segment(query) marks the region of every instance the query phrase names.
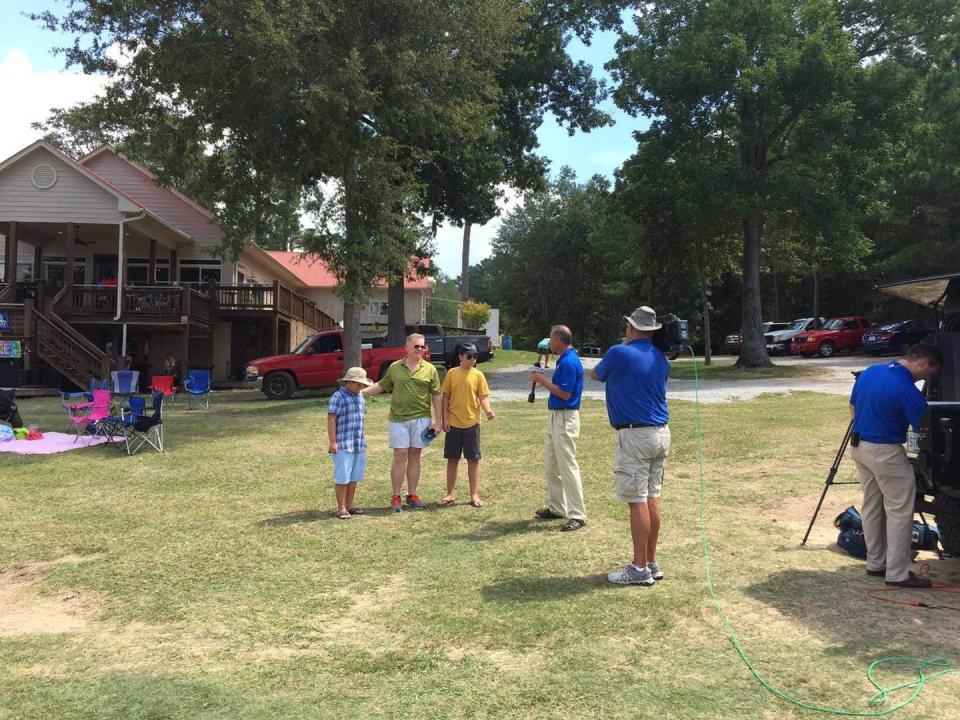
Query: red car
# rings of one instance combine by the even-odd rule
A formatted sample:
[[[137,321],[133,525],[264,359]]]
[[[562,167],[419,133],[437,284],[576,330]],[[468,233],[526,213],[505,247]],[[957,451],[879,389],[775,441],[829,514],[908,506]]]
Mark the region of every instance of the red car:
[[[866,316],[844,316],[830,319],[819,329],[802,332],[794,337],[791,342],[791,352],[808,357],[818,355],[825,358],[833,356],[838,350],[856,350],[862,348],[864,335],[870,328],[872,324]]]
[[[329,331],[319,333],[306,339],[291,353],[253,360],[246,368],[245,377],[248,382],[253,383],[271,400],[288,400],[297,389],[334,387],[344,374],[343,331]],[[371,381],[377,381],[391,363],[406,356],[406,347],[373,347],[364,343],[361,355],[361,363]],[[423,357],[429,361],[429,353]]]

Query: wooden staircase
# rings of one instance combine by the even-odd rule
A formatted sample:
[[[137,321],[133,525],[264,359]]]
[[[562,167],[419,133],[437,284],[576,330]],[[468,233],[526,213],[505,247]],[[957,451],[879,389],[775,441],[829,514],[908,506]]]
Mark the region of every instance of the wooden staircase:
[[[109,378],[111,366],[109,356],[80,334],[53,312],[44,312],[37,307],[27,312],[28,333],[32,329],[37,355],[79,387],[86,388],[91,378]]]

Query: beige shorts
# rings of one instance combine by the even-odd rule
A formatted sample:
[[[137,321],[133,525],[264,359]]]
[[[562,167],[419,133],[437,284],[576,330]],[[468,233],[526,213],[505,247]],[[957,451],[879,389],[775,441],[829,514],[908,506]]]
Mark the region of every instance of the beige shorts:
[[[649,498],[659,498],[661,491],[665,460],[669,451],[671,439],[669,426],[663,425],[637,428],[625,428],[617,431],[617,442],[615,452],[614,467],[616,495],[619,500],[629,503],[644,503]]]

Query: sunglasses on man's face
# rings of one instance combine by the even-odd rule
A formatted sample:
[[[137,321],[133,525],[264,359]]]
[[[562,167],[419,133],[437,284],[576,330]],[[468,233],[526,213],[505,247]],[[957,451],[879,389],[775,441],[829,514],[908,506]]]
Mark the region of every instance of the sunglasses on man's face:
[[[427,345],[415,344],[411,347],[416,350],[423,350],[427,348]]]

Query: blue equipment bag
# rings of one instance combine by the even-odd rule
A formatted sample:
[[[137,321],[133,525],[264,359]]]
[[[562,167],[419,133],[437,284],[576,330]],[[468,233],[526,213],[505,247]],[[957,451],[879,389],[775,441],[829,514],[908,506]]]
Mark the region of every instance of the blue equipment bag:
[[[862,517],[854,506],[850,506],[835,518],[834,524],[840,531],[836,544],[854,557],[866,560],[866,547],[862,527]],[[914,521],[912,527],[911,548],[915,551],[923,550],[938,551],[939,535],[937,526],[926,524],[920,521]]]

